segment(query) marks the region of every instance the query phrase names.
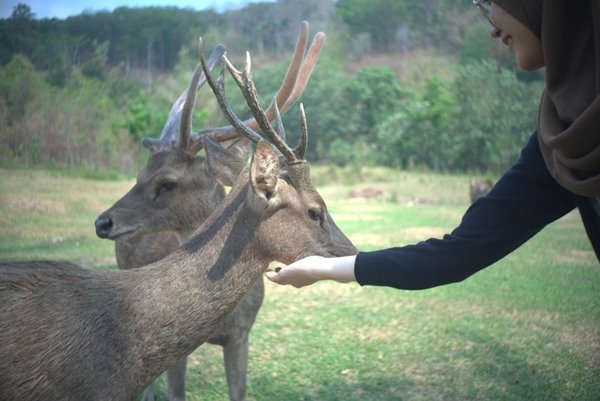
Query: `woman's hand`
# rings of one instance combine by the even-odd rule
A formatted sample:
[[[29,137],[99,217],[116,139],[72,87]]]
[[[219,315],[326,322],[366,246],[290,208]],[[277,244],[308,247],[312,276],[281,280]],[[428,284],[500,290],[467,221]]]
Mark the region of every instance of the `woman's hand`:
[[[354,266],[355,256],[334,257],[328,258],[318,256],[310,256],[295,262],[283,268],[276,268],[275,271],[270,270],[266,272],[266,277],[273,282],[284,285],[291,285],[298,288],[310,285],[321,280],[333,280],[344,283],[354,281],[356,281],[354,274]]]

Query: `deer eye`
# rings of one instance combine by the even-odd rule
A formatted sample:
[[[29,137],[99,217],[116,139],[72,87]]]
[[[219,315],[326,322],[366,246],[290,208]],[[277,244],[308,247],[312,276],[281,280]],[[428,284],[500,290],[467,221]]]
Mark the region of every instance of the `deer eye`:
[[[310,218],[315,221],[322,223],[322,215],[320,210],[316,209],[309,209],[308,212]]]
[[[165,181],[161,186],[160,190],[168,192],[173,190],[177,187],[177,183],[173,181]]]
[[[162,194],[170,192],[177,188],[177,183],[173,181],[164,181],[158,188],[154,194],[154,200],[155,200]]]

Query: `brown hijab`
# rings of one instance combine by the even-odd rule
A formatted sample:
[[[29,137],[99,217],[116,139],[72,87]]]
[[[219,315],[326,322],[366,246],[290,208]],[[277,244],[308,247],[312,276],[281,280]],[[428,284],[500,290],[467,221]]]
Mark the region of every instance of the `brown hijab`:
[[[546,67],[546,87],[540,102],[538,129],[538,137],[543,156],[549,170],[558,183],[570,191],[586,197],[600,197],[600,0],[492,0],[526,26],[541,39]]]

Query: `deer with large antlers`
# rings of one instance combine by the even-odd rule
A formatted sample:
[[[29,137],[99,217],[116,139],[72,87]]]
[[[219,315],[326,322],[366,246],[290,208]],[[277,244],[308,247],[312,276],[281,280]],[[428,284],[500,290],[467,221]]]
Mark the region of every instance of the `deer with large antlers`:
[[[201,64],[209,84],[218,97],[220,105],[234,127],[257,144],[250,165],[241,172],[231,190],[216,209],[189,239],[166,258],[139,269],[107,271],[95,271],[67,263],[49,262],[9,262],[0,264],[0,399],[7,401],[39,400],[60,401],[132,400],[155,377],[207,340],[218,326],[233,310],[248,290],[264,272],[265,265],[273,261],[288,263],[310,255],[337,256],[356,254],[356,249],[334,223],[323,201],[310,180],[309,165],[304,158],[307,130],[303,111],[301,146],[291,150],[283,139],[283,130],[276,103],[274,107],[277,130],[281,135],[271,128],[258,100],[250,75],[250,62],[242,74],[226,62],[230,72],[235,77],[260,128],[287,159],[282,164],[275,149],[233,114],[225,98],[222,79],[213,80],[202,51]],[[203,141],[207,155],[223,147],[206,136]]]
[[[215,148],[204,157],[196,155],[203,146],[203,137],[209,137],[216,141],[235,139],[239,132],[231,125],[192,133],[191,119],[197,92],[205,82],[205,76],[200,66],[196,70],[188,88],[179,97],[173,106],[159,140],[145,138],[143,143],[151,152],[148,162],[139,175],[135,186],[113,206],[99,216],[96,221],[96,231],[99,237],[115,240],[117,261],[120,269],[137,268],[161,259],[178,247],[208,216],[224,198],[225,192],[217,174],[226,186],[232,185],[246,161],[249,141],[239,140],[228,148]],[[222,346],[230,401],[245,401],[248,352],[248,336],[262,303],[264,295],[264,284],[262,278],[257,280],[228,318],[221,323],[207,342]],[[324,33],[317,33],[307,53],[308,23],[302,22],[295,50],[287,73],[273,103],[265,113],[271,122],[275,117],[275,107],[286,112],[300,96],[307,83],[325,39]],[[169,401],[185,400],[186,357],[167,370],[168,396]],[[224,53],[223,46],[217,46],[208,59],[207,66],[211,70]],[[150,385],[144,392],[143,401],[155,401],[154,385]],[[243,123],[256,130],[259,124],[252,118]]]

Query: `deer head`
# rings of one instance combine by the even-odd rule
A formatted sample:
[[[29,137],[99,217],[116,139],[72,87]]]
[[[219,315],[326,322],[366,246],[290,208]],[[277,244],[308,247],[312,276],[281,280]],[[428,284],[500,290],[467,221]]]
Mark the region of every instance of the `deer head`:
[[[486,196],[490,192],[494,185],[492,181],[488,179],[484,180],[475,180],[469,179],[469,195],[472,204],[480,198]]]
[[[192,232],[212,211],[224,196],[223,185],[231,185],[247,161],[248,141],[242,138],[229,147],[216,149],[205,157],[196,154],[203,147],[205,137],[217,142],[239,138],[238,130],[231,125],[192,132],[191,120],[197,93],[206,81],[206,73],[198,63],[188,87],[175,102],[159,139],[144,138],[143,144],[151,153],[146,165],[139,174],[135,186],[114,205],[99,216],[95,222],[98,237],[110,239],[126,239],[138,234],[168,230],[175,231],[183,237]],[[302,95],[325,39],[325,34],[318,32],[305,56],[308,36],[308,24],[303,22],[298,37],[295,50],[289,68],[272,105],[265,111],[265,118],[270,121],[274,119],[276,109],[287,110]],[[218,45],[204,64],[209,72],[224,54],[224,46]],[[252,128],[258,127],[256,120],[252,117],[243,123]]]
[[[224,55],[220,76],[216,80],[212,77],[209,64],[205,58],[202,43],[199,44],[201,64],[207,81],[228,121],[249,140],[257,145],[249,168],[249,182],[252,189],[252,213],[261,223],[256,234],[264,248],[262,252],[266,261],[278,260],[285,263],[290,263],[303,257],[316,254],[324,256],[338,256],[354,254],[357,250],[337,226],[328,211],[325,203],[310,180],[310,165],[304,158],[308,136],[307,124],[303,106],[300,104],[300,140],[298,146],[292,149],[287,145],[285,132],[276,101],[273,101],[275,117],[275,128],[272,127],[270,121],[259,100],[251,75],[251,61],[249,53],[247,53],[244,71],[237,70]],[[232,110],[226,98],[224,79],[225,67],[242,92],[252,114],[260,129],[268,138],[270,143],[240,119]],[[203,141],[208,155],[222,146],[207,136]],[[238,180],[248,179],[243,172]],[[243,187],[239,182],[235,187]]]

